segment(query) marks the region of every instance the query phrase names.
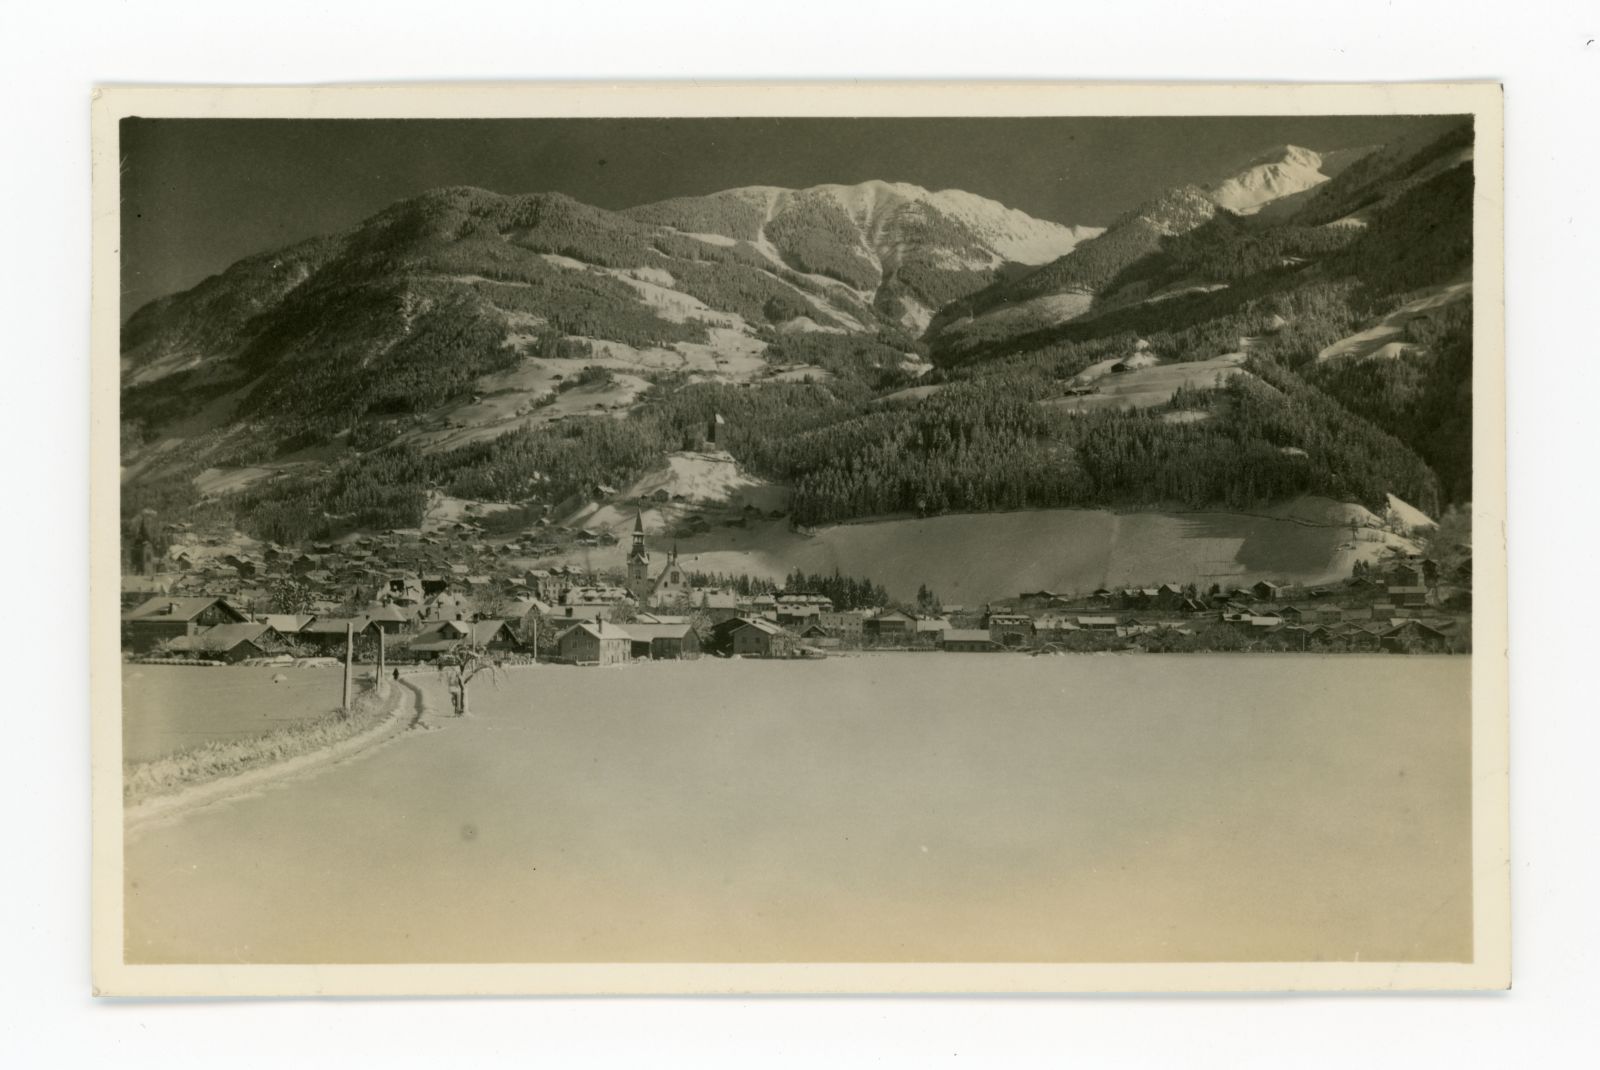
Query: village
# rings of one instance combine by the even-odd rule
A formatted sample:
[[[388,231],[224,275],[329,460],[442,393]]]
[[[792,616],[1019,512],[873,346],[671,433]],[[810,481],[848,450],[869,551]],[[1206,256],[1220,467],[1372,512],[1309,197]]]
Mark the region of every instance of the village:
[[[507,661],[542,661],[588,666],[701,656],[799,658],[872,650],[961,653],[1178,652],[1194,651],[1464,653],[1470,650],[1471,560],[1468,548],[1446,567],[1424,556],[1397,554],[1340,582],[1306,588],[1260,580],[1244,588],[1174,583],[1076,593],[1028,591],[973,606],[940,604],[933,598],[868,607],[841,607],[815,591],[784,589],[743,594],[733,586],[699,586],[674,549],[654,568],[641,512],[622,568],[513,567],[544,535],[495,542],[468,518],[429,535],[413,530],[356,536],[299,550],[266,544],[257,555],[227,551],[213,535],[187,540],[182,526],[165,534],[170,550],[157,560],[151,531],[135,547],[137,570],[122,577],[122,643],[126,658],[212,664],[262,663],[327,658],[414,664],[448,660],[469,651]],[[617,540],[581,532],[577,537],[597,546]]]

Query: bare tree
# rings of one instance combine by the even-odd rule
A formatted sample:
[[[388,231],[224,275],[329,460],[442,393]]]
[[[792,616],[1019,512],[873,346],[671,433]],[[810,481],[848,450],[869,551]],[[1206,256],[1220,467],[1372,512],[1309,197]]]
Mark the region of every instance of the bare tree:
[[[471,681],[481,674],[487,672],[492,682],[497,684],[502,670],[499,660],[484,648],[463,642],[448,654],[442,656],[438,662],[438,669],[452,695],[456,716],[466,716],[470,713],[469,690]]]

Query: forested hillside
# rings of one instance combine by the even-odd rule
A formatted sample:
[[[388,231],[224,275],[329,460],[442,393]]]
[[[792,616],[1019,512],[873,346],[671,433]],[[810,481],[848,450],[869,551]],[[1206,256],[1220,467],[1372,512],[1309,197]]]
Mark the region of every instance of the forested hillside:
[[[1218,207],[1199,186],[1177,189],[1126,215],[1103,234],[1036,221],[976,196],[879,183],[788,192],[757,187],[609,213],[555,193],[509,197],[469,188],[441,189],[396,205],[349,231],[247,260],[190,291],[140,309],[123,328],[124,515],[152,506],[288,542],[365,528],[417,526],[430,493],[517,505],[513,518],[634,481],[692,442],[718,413],[727,422],[718,442],[751,474],[792,487],[791,518],[805,527],[870,516],[1075,506],[1254,508],[1306,492],[1380,508],[1391,493],[1429,512],[1471,497],[1471,305],[1462,299],[1407,319],[1383,354],[1318,358],[1416,296],[1471,276],[1471,129],[1461,127],[1417,146],[1381,147],[1293,195],[1292,208],[1243,217]],[[236,466],[252,474],[227,494],[202,496],[195,475]],[[465,426],[505,396],[492,424],[459,440],[428,435]],[[1215,380],[1193,381],[1169,373],[1197,361],[1218,361]],[[998,315],[1040,307],[1049,315]]]

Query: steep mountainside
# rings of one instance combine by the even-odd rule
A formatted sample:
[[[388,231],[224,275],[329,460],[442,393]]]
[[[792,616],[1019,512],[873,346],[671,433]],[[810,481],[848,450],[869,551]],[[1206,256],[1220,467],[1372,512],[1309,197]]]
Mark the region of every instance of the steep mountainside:
[[[1430,140],[1335,156],[1287,146],[1205,186],[1176,188],[1126,214],[1102,233],[1037,220],[974,195],[878,182],[797,190],[750,187],[611,213],[554,193],[509,197],[470,188],[439,189],[394,205],[348,231],[245,260],[189,291],[142,308],[123,327],[124,513],[132,522],[147,505],[289,542],[373,527],[417,527],[430,495],[499,503],[495,523],[509,530],[604,505],[701,440],[719,414],[717,444],[749,478],[774,489],[801,528],[872,516],[1091,507],[1255,509],[1308,493],[1381,511],[1392,494],[1429,512],[1470,495],[1470,395],[1471,129],[1445,128]],[[1388,331],[1382,358],[1339,340]],[[1450,303],[1415,303],[1450,286]],[[1316,359],[1351,349],[1362,359]]]
[[[1138,304],[1163,302],[1224,291],[1244,278],[1279,270],[1303,273],[1352,240],[1348,232],[1364,228],[1373,216],[1387,212],[1392,231],[1403,225],[1392,208],[1411,188],[1447,177],[1472,159],[1470,125],[1427,126],[1432,140],[1324,153],[1289,145],[1274,150],[1212,186],[1176,188],[1118,219],[1106,232],[1032,272],[1004,280],[944,307],[924,335],[937,361],[955,362],[1028,348],[1057,335],[1052,329]],[[1450,234],[1471,233],[1458,217],[1451,220]],[[1339,270],[1352,274],[1348,260]]]
[[[1289,145],[1276,148],[1251,161],[1240,172],[1209,188],[1206,195],[1218,206],[1239,215],[1254,215],[1270,205],[1277,205],[1290,198],[1298,199],[1374,150],[1369,147],[1320,153],[1298,146]]]
[[[996,279],[998,270],[1008,264],[1040,265],[1063,255],[1100,230],[1042,221],[988,199],[958,190],[932,192],[912,184],[875,181],[852,186],[824,185],[798,191],[773,187],[744,187],[702,197],[675,199],[630,210],[632,218],[670,226],[701,240],[749,242],[776,265],[843,284],[884,317],[920,333],[935,309]]]

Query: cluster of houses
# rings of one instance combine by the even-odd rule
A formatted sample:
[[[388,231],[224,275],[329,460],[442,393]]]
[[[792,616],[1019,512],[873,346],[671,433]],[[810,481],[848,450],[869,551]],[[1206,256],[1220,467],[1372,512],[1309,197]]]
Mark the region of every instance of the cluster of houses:
[[[1399,559],[1342,583],[1303,587],[1262,580],[1249,587],[1205,591],[1169,583],[1147,588],[1100,589],[1083,598],[1042,591],[1023,593],[1009,612],[993,611],[987,620],[992,646],[984,648],[974,634],[962,649],[1076,648],[1114,637],[1121,645],[1157,649],[1220,647],[1230,649],[1427,652],[1464,652],[1470,648],[1471,565],[1469,556],[1447,571],[1426,559]]]
[[[122,645],[131,656],[184,658],[229,663],[288,655],[372,658],[380,648],[390,660],[423,661],[446,657],[466,646],[512,657],[544,655],[582,666],[709,654],[771,658],[812,656],[833,650],[898,649],[962,653],[1122,648],[1197,649],[1223,645],[1228,649],[1464,651],[1470,639],[1470,556],[1445,571],[1431,561],[1399,559],[1343,583],[1303,589],[1266,581],[1225,591],[1172,583],[1070,595],[1041,590],[980,607],[848,609],[803,590],[748,596],[693,585],[674,550],[654,569],[639,516],[623,571],[608,577],[569,565],[527,568],[519,543],[491,544],[470,520],[434,534],[400,530],[293,550],[268,544],[252,555],[200,541],[173,549],[165,568],[123,577]],[[279,605],[285,586],[297,593],[296,606]]]

